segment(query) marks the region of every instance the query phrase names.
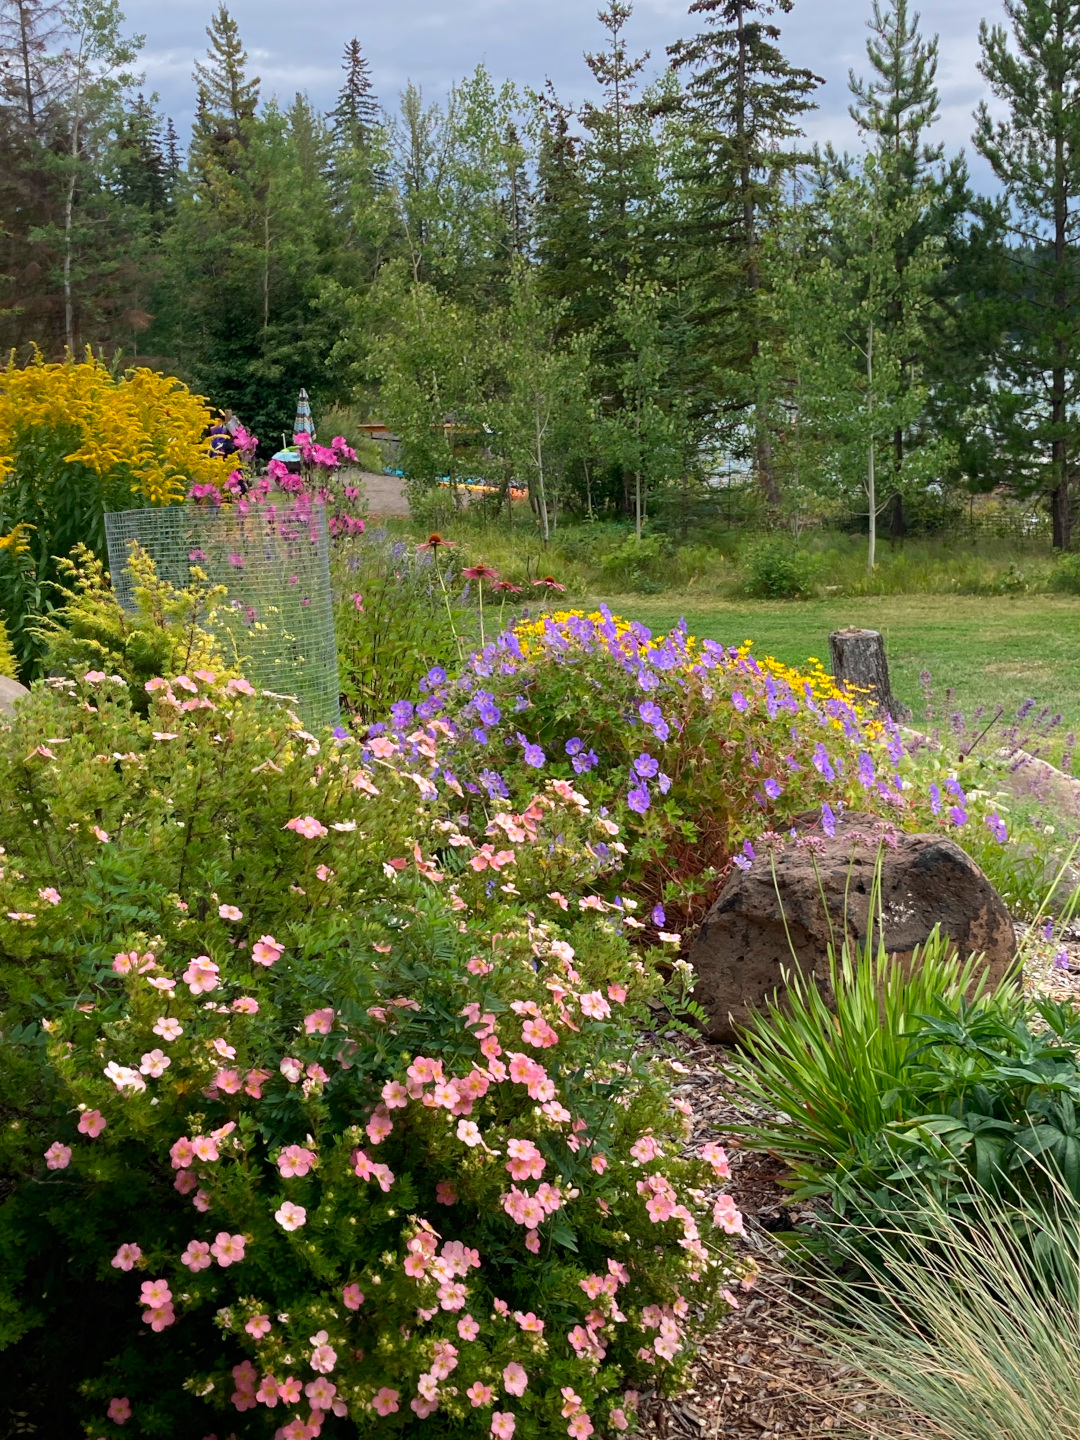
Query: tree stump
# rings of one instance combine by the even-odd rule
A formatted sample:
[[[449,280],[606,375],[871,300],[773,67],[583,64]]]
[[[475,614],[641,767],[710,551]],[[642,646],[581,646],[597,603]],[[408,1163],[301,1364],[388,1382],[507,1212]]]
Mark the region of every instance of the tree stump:
[[[829,634],[829,643],[833,674],[837,682],[855,687],[864,692],[862,703],[873,707],[880,719],[889,716],[896,722],[910,719],[910,711],[893,697],[883,638],[879,631],[848,627]]]

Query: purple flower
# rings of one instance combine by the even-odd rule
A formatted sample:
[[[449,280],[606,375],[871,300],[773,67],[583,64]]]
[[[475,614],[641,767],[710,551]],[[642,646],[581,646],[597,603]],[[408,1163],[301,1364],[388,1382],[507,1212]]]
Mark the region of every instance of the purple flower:
[[[348,738],[349,732],[343,727],[339,725],[333,728],[332,734],[335,739],[344,739]]]
[[[390,708],[395,727],[400,731],[404,730],[411,722],[414,714],[414,705],[409,701],[403,700],[394,703]]]
[[[941,793],[939,787],[935,784],[931,784],[929,788],[929,793],[932,813],[936,815],[940,813],[941,805]]]
[[[526,743],[523,748],[523,757],[526,764],[533,768],[543,768],[546,762],[546,754],[538,744]]]
[[[228,559],[229,563],[238,568],[242,568],[244,565],[244,557],[238,553],[234,552],[229,554]]]
[[[671,778],[661,771],[657,777],[658,786],[662,794],[667,794],[671,785]]]
[[[744,712],[748,707],[748,703],[742,692],[736,690],[732,694],[731,698],[734,708],[740,712]]]
[[[650,796],[646,785],[643,783],[629,790],[627,797],[627,802],[630,809],[636,813],[643,814],[647,811],[650,805]]]
[[[769,777],[764,783],[764,790],[767,796],[771,799],[777,799],[782,792],[782,787],[776,779]]]
[[[205,552],[200,549],[194,549],[189,552],[189,562],[193,563],[197,563],[206,559],[207,558]]]
[[[870,755],[865,752],[860,752],[858,759],[858,778],[863,785],[868,788],[873,786],[875,779],[875,771],[873,761]]]
[[[835,779],[835,773],[825,746],[819,742],[815,747],[813,758],[813,765],[825,779],[830,781]]]
[[[416,714],[419,719],[426,721],[432,719],[439,711],[442,708],[440,703],[434,699],[430,699],[422,702],[417,706]]]
[[[594,751],[591,750],[584,754],[578,754],[574,756],[572,762],[574,770],[578,774],[586,773],[599,764],[598,757]]]
[[[484,725],[497,725],[501,718],[501,712],[495,703],[494,698],[489,692],[478,690],[474,697],[474,703],[479,717]]]
[[[565,751],[568,756],[573,757],[580,754],[584,747],[583,741],[577,737],[573,737],[565,743]]]
[[[991,832],[998,843],[1003,844],[1007,841],[1007,827],[995,810],[986,819],[986,823]]]
[[[656,775],[659,769],[659,762],[649,754],[643,752],[634,762],[633,767],[639,777],[644,779],[651,778]]]
[[[471,731],[473,740],[477,743],[483,745],[488,743],[488,737],[486,732],[482,727],[477,727]]]
[[[1054,921],[1048,921],[1044,926],[1042,931],[1043,937],[1046,941],[1050,941],[1052,939],[1054,928]]]
[[[515,699],[515,703],[514,708],[515,712],[519,712],[529,707],[530,703],[524,695],[518,695]]]
[[[422,682],[422,688],[432,689],[445,684],[447,677],[447,671],[442,667],[436,666],[431,668]]]
[[[968,817],[966,811],[959,806],[954,806],[949,809],[949,817],[953,824],[961,828],[967,821]]]
[[[733,862],[741,871],[748,871],[751,867],[751,862],[743,856],[735,856],[733,858]]]
[[[821,809],[823,831],[831,839],[835,834],[835,816],[828,802],[823,802]]]
[[[657,904],[653,909],[651,913],[651,920],[654,926],[658,928],[664,928],[666,924],[666,918],[664,909],[661,904]]]
[[[610,858],[610,850],[607,844],[603,842],[595,842],[591,847],[592,853],[601,859],[605,861]]]
[[[748,839],[743,842],[742,850],[744,855],[748,860],[752,861],[756,859],[756,853],[750,840]]]
[[[485,769],[480,772],[479,779],[489,796],[493,798],[497,796],[504,799],[509,798],[509,792],[503,777],[497,772],[489,769]]]
[[[1055,968],[1069,970],[1069,959],[1067,950],[1063,948],[1056,953],[1053,963]]]
[[[638,712],[641,719],[646,725],[653,726],[663,722],[662,712],[657,704],[651,700],[639,704]]]

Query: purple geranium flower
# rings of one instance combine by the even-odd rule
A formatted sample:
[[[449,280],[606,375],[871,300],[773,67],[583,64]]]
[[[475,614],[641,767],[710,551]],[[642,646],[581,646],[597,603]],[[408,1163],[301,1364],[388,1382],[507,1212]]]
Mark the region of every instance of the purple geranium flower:
[[[830,781],[835,779],[835,773],[825,746],[819,742],[815,747],[813,758],[813,765],[825,779]]]
[[[958,827],[962,827],[967,821],[968,817],[966,811],[960,806],[952,806],[948,812],[951,822]]]
[[[534,768],[543,768],[546,762],[546,754],[539,745],[531,743],[525,743],[523,749],[523,757],[527,765]]]
[[[482,745],[488,743],[488,737],[486,732],[482,727],[477,727],[471,732],[473,740]]]
[[[664,909],[661,904],[657,904],[653,909],[651,913],[652,924],[658,928],[664,928],[666,924],[666,918]]]
[[[782,792],[782,788],[778,781],[774,778],[770,777],[764,783],[764,789],[767,796],[771,799],[777,799]]]
[[[743,856],[738,856],[733,857],[733,862],[741,871],[748,871],[751,867],[751,862]]]
[[[659,769],[659,762],[653,757],[644,751],[634,762],[633,767],[639,777],[644,779],[651,778],[656,775]]]
[[[591,750],[586,753],[574,755],[572,762],[575,773],[581,774],[586,773],[599,764],[598,757],[594,751]]]
[[[414,713],[414,705],[405,699],[394,703],[391,707],[391,714],[395,727],[399,730],[403,730],[411,723]]]
[[[821,810],[822,818],[822,827],[825,834],[831,838],[835,835],[835,816],[828,802],[823,802]]]
[[[646,725],[655,726],[663,721],[662,713],[658,705],[652,701],[646,701],[639,705],[638,712],[641,719]]]
[[[565,743],[565,751],[568,756],[573,757],[580,754],[584,747],[584,742],[578,737],[573,737]]]
[[[650,795],[646,785],[642,783],[630,790],[627,796],[627,802],[630,809],[639,814],[644,814],[650,806]]]
[[[998,843],[1003,844],[1007,841],[1007,828],[1004,822],[996,811],[986,818],[986,823],[991,832]]]
[[[672,783],[670,777],[663,772],[660,772],[657,777],[658,786],[662,794],[667,794]]]
[[[744,712],[748,707],[748,703],[742,692],[736,690],[732,694],[731,698],[734,708],[740,712]]]
[[[929,794],[932,812],[935,816],[940,812],[941,806],[941,793],[939,787],[935,784],[931,784],[929,788]]]

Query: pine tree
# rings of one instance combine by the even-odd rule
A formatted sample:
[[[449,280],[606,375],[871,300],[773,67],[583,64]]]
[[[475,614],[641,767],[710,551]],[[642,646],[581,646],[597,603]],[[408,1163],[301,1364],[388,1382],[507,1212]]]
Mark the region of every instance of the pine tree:
[[[180,180],[182,168],[178,135],[173,121],[170,116],[166,122],[164,145],[165,176],[168,192],[170,196],[174,195]]]
[[[5,110],[9,110],[18,128],[28,135],[43,137],[49,102],[52,91],[49,66],[45,63],[50,45],[57,41],[62,31],[61,0],[0,0],[0,102]]]
[[[1071,487],[1080,459],[1080,241],[1080,10],[1074,0],[1004,0],[1012,28],[1014,49],[1003,27],[980,25],[981,70],[997,99],[1009,108],[1005,119],[995,120],[985,102],[979,106],[974,141],[1001,183],[1010,206],[1013,242],[1008,291],[1002,295],[997,364],[1004,385],[998,386],[997,409],[1002,443],[1015,461],[1015,478],[1049,497],[1055,548],[1070,549],[1072,521]]]
[[[668,48],[675,69],[689,73],[680,112],[688,130],[678,175],[684,197],[683,243],[691,247],[696,266],[697,312],[693,319],[713,375],[701,378],[712,393],[713,405],[752,414],[750,445],[760,486],[771,504],[780,500],[766,418],[768,407],[755,393],[754,371],[762,334],[763,314],[758,298],[763,284],[761,249],[763,231],[778,202],[782,180],[794,172],[803,158],[790,142],[801,137],[800,118],[813,107],[812,93],[822,80],[808,70],[792,66],[777,45],[781,31],[768,18],[777,12],[790,13],[794,0],[696,0],[689,12],[707,17],[700,34]]]
[[[140,92],[126,111],[117,139],[116,186],[124,202],[156,216],[167,210],[171,197],[171,189],[167,162],[162,143],[161,119],[151,102]]]
[[[629,58],[624,30],[634,8],[620,0],[611,0],[607,9],[598,12],[598,20],[608,33],[608,50],[583,57],[604,95],[603,105],[586,104],[582,112],[583,124],[593,137],[589,152],[595,235],[594,259],[605,265],[616,279],[626,279],[627,224],[635,203],[641,198],[642,150],[648,145],[649,129],[648,118],[635,96],[636,82],[649,58],[649,51],[633,59]]]
[[[369,61],[363,54],[359,40],[355,37],[346,44],[342,67],[345,72],[345,81],[339,93],[337,105],[331,113],[335,138],[338,144],[361,150],[369,143],[380,120],[380,107],[371,82]]]
[[[260,77],[248,79],[246,70],[248,58],[240,37],[237,24],[222,0],[206,31],[210,43],[207,54],[207,63],[196,62],[194,76],[197,88],[196,105],[195,149],[235,163],[237,149],[246,146],[248,129],[255,116],[259,100]]]

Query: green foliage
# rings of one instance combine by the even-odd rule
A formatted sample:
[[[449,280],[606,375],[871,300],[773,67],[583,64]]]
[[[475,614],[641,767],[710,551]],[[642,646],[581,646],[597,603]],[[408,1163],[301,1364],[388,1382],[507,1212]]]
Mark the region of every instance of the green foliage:
[[[16,678],[16,660],[15,655],[2,620],[0,620],[0,674],[12,678]]]
[[[40,1434],[192,1436],[213,1423],[249,1437],[272,1434],[281,1414],[261,1407],[292,1375],[315,1407],[323,1394],[349,1414],[349,1433],[381,1433],[380,1408],[406,1417],[435,1397],[431,1434],[488,1437],[494,1409],[516,1415],[516,1434],[538,1440],[561,1427],[567,1385],[599,1426],[621,1425],[622,1386],[674,1385],[687,1359],[686,1304],[708,1325],[738,1269],[692,1196],[713,1174],[702,1162],[679,1160],[684,1122],[672,1105],[666,1062],[641,1055],[634,1040],[661,983],[607,917],[611,907],[562,910],[548,892],[593,885],[604,867],[590,848],[611,831],[586,807],[543,785],[521,816],[496,807],[463,829],[453,788],[417,773],[418,758],[338,737],[322,746],[243,681],[202,673],[150,684],[151,716],[134,715],[122,681],[54,681],[36,692],[0,739],[4,867],[0,882],[0,1099],[5,1119],[0,1146],[0,1333],[7,1381]],[[419,738],[445,771],[456,762],[444,729],[424,725]],[[483,829],[505,841],[500,887],[487,883]],[[476,1383],[494,1388],[477,1406],[466,1394]],[[440,1367],[437,1347],[450,1344],[457,1362]]]
[[[1073,554],[1063,556],[1054,567],[1049,576],[1048,588],[1054,592],[1076,595],[1080,594],[1080,555]]]
[[[760,541],[749,550],[744,559],[747,593],[759,599],[793,599],[804,598],[812,593],[819,566],[811,553],[781,538]]]

